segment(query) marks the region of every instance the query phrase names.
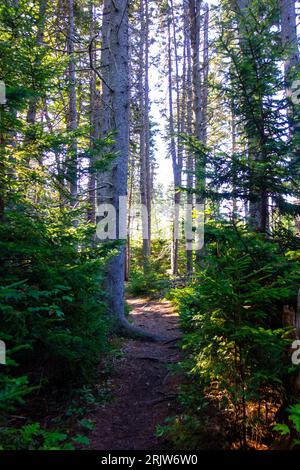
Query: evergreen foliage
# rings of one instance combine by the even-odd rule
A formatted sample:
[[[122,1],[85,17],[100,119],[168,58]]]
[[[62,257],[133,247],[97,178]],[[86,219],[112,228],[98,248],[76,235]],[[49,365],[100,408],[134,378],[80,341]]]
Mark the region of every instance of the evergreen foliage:
[[[208,259],[206,268],[195,275],[193,283],[184,290],[175,291],[173,295],[179,308],[182,324],[186,332],[183,347],[188,351],[188,359],[182,364],[191,381],[189,393],[191,397],[185,412],[197,421],[205,419],[204,403],[218,404],[224,412],[224,434],[226,427],[230,437],[239,436],[242,446],[246,447],[251,439],[256,425],[265,427],[265,433],[269,424],[265,422],[264,406],[271,403],[277,408],[285,398],[285,384],[293,370],[289,350],[290,340],[288,332],[282,325],[282,306],[291,303],[296,298],[299,284],[299,271],[297,262],[291,261],[278,244],[264,241],[262,237],[254,234],[241,224],[233,225],[226,223],[211,223],[207,229],[206,251]]]
[[[23,404],[27,395],[37,388],[59,386],[69,387],[93,381],[100,356],[106,348],[108,332],[112,325],[107,313],[105,292],[103,288],[106,263],[114,253],[115,244],[96,246],[93,242],[96,225],[86,222],[87,203],[83,196],[74,207],[69,190],[69,174],[68,163],[63,164],[67,150],[74,138],[79,140],[81,170],[84,175],[93,156],[88,147],[89,127],[85,124],[74,133],[67,133],[63,127],[49,126],[47,121],[28,122],[28,107],[35,106],[39,112],[47,99],[51,108],[50,113],[60,113],[59,105],[55,108],[54,96],[61,81],[61,75],[67,61],[57,61],[52,51],[49,37],[41,44],[37,44],[37,37],[42,28],[48,31],[52,28],[51,15],[53,5],[47,4],[46,17],[41,17],[40,3],[21,1],[16,5],[6,1],[0,6],[1,41],[0,45],[1,65],[1,77],[6,87],[6,104],[0,104],[0,176],[1,186],[0,201],[0,261],[1,267],[0,282],[0,338],[7,346],[7,366],[1,366],[0,407],[2,418],[16,406]],[[103,156],[112,141],[109,136],[106,141],[95,141],[93,152],[102,155],[101,164],[103,168],[113,155]],[[62,87],[62,94],[67,93],[67,87]]]

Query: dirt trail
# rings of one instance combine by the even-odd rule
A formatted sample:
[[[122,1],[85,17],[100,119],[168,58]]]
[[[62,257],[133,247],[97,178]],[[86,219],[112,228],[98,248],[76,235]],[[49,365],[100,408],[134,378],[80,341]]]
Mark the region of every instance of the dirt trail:
[[[112,379],[112,388],[115,399],[97,410],[93,417],[96,427],[91,436],[91,448],[99,450],[163,450],[163,443],[155,437],[155,431],[157,424],[162,424],[167,417],[176,414],[178,405],[175,398],[179,379],[171,373],[168,364],[178,362],[180,354],[175,342],[161,343],[151,343],[138,340],[126,340],[123,346],[123,355],[117,362]],[[129,299],[129,303],[132,309],[131,316],[135,324],[148,331],[161,334],[171,340],[179,336],[178,318],[174,311],[170,302],[148,301],[144,299]]]

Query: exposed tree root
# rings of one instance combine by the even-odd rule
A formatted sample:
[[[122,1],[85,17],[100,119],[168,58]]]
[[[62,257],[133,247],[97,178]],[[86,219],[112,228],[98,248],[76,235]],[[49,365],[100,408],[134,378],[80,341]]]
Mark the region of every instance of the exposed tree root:
[[[148,332],[130,323],[125,317],[121,317],[120,319],[119,317],[119,322],[118,329],[124,336],[135,339],[138,339],[142,341],[159,342],[164,342],[168,339],[167,338],[159,335]]]

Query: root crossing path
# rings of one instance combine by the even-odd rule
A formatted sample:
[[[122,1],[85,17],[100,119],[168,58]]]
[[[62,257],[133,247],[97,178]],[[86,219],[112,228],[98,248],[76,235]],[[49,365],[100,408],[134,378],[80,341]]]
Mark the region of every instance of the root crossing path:
[[[176,398],[176,392],[179,384],[180,378],[171,371],[169,366],[173,363],[177,363],[180,359],[180,352],[175,339],[179,337],[178,322],[178,317],[169,301],[148,301],[144,299],[129,299],[129,303],[132,309],[130,316],[136,325],[148,331],[162,335],[167,338],[165,343],[154,343],[137,340],[126,340],[123,345],[121,358],[117,360],[112,377],[112,388],[113,400],[108,402],[96,411],[93,417],[96,425],[91,437],[91,448],[98,450],[164,450],[165,445],[161,439],[156,438],[155,433],[157,425],[162,424],[167,417],[175,415],[178,411],[178,404]]]

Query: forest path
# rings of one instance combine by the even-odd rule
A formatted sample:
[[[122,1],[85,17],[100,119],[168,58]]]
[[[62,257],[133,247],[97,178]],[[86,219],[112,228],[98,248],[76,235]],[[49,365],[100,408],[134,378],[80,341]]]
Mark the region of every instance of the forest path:
[[[155,301],[139,298],[127,300],[132,309],[130,316],[136,325],[147,331],[160,334],[168,339],[163,343],[154,343],[137,340],[124,340],[121,358],[117,360],[112,376],[112,392],[115,398],[95,411],[93,418],[96,426],[91,436],[91,449],[100,450],[162,450],[163,443],[155,437],[156,425],[163,424],[166,417],[175,415],[178,410],[178,404],[176,398],[176,392],[180,379],[171,372],[168,364],[177,363],[180,359],[180,351],[173,340],[179,336],[178,317],[169,301]]]

